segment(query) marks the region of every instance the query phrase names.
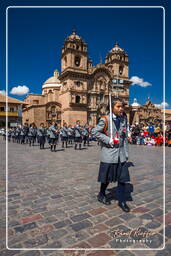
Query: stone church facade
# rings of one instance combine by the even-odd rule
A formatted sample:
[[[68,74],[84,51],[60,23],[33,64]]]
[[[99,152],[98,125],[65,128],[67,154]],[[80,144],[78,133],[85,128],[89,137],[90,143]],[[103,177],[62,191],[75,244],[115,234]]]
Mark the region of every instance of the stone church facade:
[[[88,46],[82,38],[74,32],[64,41],[64,45],[62,49],[61,60],[61,74],[56,70],[54,71],[54,75],[45,81],[42,87],[42,94],[29,94],[25,100],[24,100],[27,104],[23,112],[23,122],[35,122],[38,126],[42,121],[46,124],[51,123],[53,120],[57,122],[59,126],[62,126],[65,121],[68,124],[75,125],[76,120],[80,120],[82,125],[86,123],[90,125],[96,125],[98,119],[102,114],[106,113],[106,109],[108,105],[109,91],[111,91],[112,97],[113,99],[119,97],[125,101],[127,114],[129,115],[129,88],[130,84],[129,77],[129,65],[128,54],[116,43],[114,47],[109,51],[105,59],[105,64],[101,63],[94,66],[88,55]]]

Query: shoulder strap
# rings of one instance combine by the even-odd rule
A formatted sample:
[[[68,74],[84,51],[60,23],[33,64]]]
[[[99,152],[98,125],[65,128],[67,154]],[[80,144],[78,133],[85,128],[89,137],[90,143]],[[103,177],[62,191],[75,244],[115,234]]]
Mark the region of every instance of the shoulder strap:
[[[103,131],[107,136],[108,124],[108,116],[103,116],[100,118],[104,118],[105,120],[105,125]]]

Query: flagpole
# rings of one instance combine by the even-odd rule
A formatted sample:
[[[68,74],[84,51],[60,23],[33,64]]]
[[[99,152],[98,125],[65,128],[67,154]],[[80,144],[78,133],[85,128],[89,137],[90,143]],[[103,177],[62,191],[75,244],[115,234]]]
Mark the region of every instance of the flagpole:
[[[109,93],[109,104],[110,118],[110,138],[113,139],[113,131],[112,118],[112,105],[111,94],[111,90]]]

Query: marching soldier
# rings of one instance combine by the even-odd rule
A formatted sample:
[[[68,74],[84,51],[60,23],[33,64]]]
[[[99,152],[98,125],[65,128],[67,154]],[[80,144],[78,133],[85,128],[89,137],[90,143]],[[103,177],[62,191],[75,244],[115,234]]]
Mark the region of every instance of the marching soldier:
[[[77,149],[77,145],[79,145],[79,149],[81,150],[82,136],[82,129],[80,125],[80,121],[78,119],[76,122],[76,126],[74,128],[74,135],[75,147],[75,151]]]
[[[68,132],[67,123],[64,123],[64,126],[61,130],[61,136],[62,144],[62,148],[64,148],[64,142],[65,144],[67,149],[68,137]]]
[[[98,195],[98,201],[104,204],[108,204],[112,203],[107,199],[105,191],[107,187],[110,182],[118,182],[117,190],[118,192],[118,205],[123,211],[127,212],[131,211],[126,203],[125,194],[125,183],[130,181],[129,171],[126,162],[128,158],[127,142],[128,132],[127,121],[123,113],[124,104],[121,99],[116,99],[112,104],[112,111],[111,115],[105,116],[100,119],[98,125],[94,128],[92,132],[101,142],[101,160],[99,170],[98,182],[102,182],[101,183],[100,191]],[[112,126],[112,131],[110,130]]]
[[[56,124],[55,121],[53,121],[51,126],[49,128],[49,132],[50,144],[50,148],[51,152],[54,151],[55,153],[56,149],[56,145],[58,140],[59,132]]]
[[[46,134],[46,128],[44,127],[44,123],[41,123],[39,128],[38,129],[37,133],[39,138],[40,149],[44,149],[45,140]]]

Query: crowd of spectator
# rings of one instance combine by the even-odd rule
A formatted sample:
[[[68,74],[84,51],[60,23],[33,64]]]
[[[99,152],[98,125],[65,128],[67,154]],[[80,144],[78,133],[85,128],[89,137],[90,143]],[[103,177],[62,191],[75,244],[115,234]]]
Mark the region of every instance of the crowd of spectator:
[[[136,123],[131,125],[130,128],[130,132],[132,139],[132,144],[140,145],[155,146],[163,146],[161,145],[170,146],[171,148],[171,127],[170,125],[166,125],[164,126],[161,124],[154,124],[151,122],[145,124],[141,123],[141,124]],[[165,137],[164,134],[164,130],[165,132]]]

